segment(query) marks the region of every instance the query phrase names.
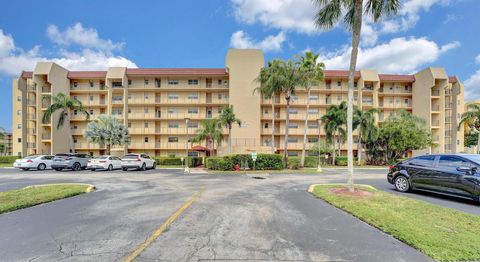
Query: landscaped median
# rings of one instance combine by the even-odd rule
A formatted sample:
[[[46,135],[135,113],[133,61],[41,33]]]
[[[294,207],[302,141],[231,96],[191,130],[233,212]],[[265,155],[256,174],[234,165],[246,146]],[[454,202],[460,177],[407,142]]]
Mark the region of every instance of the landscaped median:
[[[331,204],[349,213],[375,227],[410,245],[436,260],[443,261],[480,261],[480,217],[406,197],[395,195],[381,191],[369,186],[356,186],[355,192],[351,193],[346,189],[345,185],[333,185],[323,184],[321,185],[313,185],[309,188],[309,192]]]
[[[87,184],[48,184],[44,185],[29,186],[21,189],[0,192],[0,214],[45,203],[78,195],[90,192],[94,190],[94,186]]]

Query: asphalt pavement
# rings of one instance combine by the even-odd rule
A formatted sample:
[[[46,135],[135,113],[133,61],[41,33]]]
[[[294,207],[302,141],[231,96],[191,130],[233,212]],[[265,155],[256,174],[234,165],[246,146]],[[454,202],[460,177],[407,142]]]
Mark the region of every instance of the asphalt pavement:
[[[172,224],[143,250],[134,261],[430,261],[428,257],[416,250],[305,192],[311,183],[344,182],[343,170],[326,170],[324,174],[287,175],[283,174],[272,175],[265,179],[254,179],[247,176],[233,175],[183,174],[181,170],[151,170],[144,172],[130,171],[97,172],[83,171],[79,172],[31,171],[26,172],[12,169],[0,169],[0,191],[19,188],[34,184],[66,182],[92,183],[98,188],[94,192],[0,215],[0,261],[121,261],[135,250],[188,200],[200,190],[204,193],[180,215]],[[479,206],[465,201],[420,194],[406,194],[406,195],[459,209],[465,209],[478,214]],[[385,191],[392,187],[385,180],[384,170],[358,170],[357,182],[371,184]]]

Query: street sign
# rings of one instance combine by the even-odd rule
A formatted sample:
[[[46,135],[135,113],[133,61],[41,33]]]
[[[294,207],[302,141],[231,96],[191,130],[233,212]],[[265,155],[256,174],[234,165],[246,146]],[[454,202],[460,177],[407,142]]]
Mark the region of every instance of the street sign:
[[[253,161],[255,162],[257,158],[257,153],[256,152],[252,152],[251,155]]]

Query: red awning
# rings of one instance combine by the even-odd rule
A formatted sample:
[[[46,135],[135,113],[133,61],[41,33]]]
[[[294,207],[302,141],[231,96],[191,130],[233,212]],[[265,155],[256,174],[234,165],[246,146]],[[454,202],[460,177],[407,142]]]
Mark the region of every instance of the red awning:
[[[197,151],[203,152],[205,151],[209,151],[209,149],[203,146],[200,146],[196,145],[198,146],[194,146],[193,145],[192,150]]]

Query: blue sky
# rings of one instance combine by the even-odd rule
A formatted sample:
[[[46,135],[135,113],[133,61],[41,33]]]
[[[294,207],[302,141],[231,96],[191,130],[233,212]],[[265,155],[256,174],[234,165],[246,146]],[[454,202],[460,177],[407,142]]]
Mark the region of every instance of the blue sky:
[[[0,126],[11,129],[11,80],[23,70],[31,70],[37,61],[54,60],[70,70],[89,69],[101,69],[108,66],[169,67],[223,67],[227,48],[263,48],[267,60],[274,58],[288,59],[307,50],[319,52],[328,69],[342,69],[348,66],[350,37],[340,24],[329,32],[320,32],[313,26],[312,19],[315,8],[310,0],[229,0],[123,1],[59,0],[39,1],[27,0],[19,1],[1,0],[2,12],[0,19],[0,73],[1,103]],[[397,17],[387,18],[377,25],[365,18],[358,66],[388,73],[411,73],[428,66],[444,66],[449,74],[458,76],[466,85],[468,99],[480,98],[480,36],[478,32],[480,0],[404,0],[402,9]]]

